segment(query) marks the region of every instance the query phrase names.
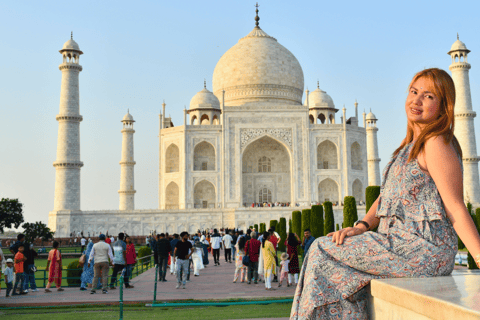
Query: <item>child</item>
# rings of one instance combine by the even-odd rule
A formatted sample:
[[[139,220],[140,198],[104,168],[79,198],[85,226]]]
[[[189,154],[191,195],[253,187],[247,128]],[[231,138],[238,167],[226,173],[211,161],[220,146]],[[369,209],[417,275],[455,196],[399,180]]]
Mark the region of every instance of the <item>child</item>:
[[[25,278],[24,275],[24,261],[26,261],[27,260],[23,253],[25,248],[23,244],[18,245],[18,251],[15,255],[14,257],[15,269],[15,283],[13,289],[13,294],[11,295],[18,295],[18,293],[16,293],[17,286],[18,286],[20,294],[25,294],[27,293],[23,291]]]
[[[6,297],[10,297],[11,296],[10,293],[12,290],[14,277],[13,276],[14,272],[13,267],[14,263],[12,259],[10,258],[9,260],[8,258],[6,262],[7,266],[4,273],[5,277],[5,282],[7,286],[6,295]]]
[[[281,268],[280,274],[281,274],[279,282],[278,287],[282,287],[281,286],[284,278],[285,279],[287,280],[287,287],[291,286],[288,280],[288,270],[289,271],[288,267],[290,260],[288,260],[289,255],[285,252],[283,254],[282,252],[281,259],[282,261],[280,262]]]

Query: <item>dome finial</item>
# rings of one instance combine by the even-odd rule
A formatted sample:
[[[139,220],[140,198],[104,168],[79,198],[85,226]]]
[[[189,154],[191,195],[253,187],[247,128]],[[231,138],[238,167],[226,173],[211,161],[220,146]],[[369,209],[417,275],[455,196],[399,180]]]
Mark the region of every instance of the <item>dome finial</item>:
[[[73,41],[73,31],[71,31],[71,38]],[[457,33],[457,35],[458,35],[458,34]]]
[[[317,89],[319,89],[319,80],[317,78]]]
[[[129,113],[129,107],[127,110],[127,113]]]
[[[459,40],[459,33],[457,31],[457,40]]]
[[[206,89],[206,79],[204,77],[204,89]]]
[[[255,20],[256,28],[259,28],[259,23],[260,17],[259,19],[258,12],[259,12],[258,7],[259,7],[258,2],[257,2],[255,6],[256,8],[256,15]]]

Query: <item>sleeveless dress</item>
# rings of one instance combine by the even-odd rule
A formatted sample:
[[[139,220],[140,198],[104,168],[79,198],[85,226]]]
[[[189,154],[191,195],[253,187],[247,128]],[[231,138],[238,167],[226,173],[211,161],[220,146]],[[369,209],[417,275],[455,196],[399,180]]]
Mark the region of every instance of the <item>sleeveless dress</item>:
[[[372,279],[407,277],[429,277],[449,275],[453,270],[458,243],[456,234],[451,223],[447,218],[443,202],[432,178],[420,169],[417,159],[407,162],[414,142],[408,144],[389,162],[384,170],[376,216],[380,221],[377,232],[368,231],[358,236],[345,238],[343,245],[336,246],[331,237],[319,237],[311,246],[303,264],[291,311],[291,319],[368,319],[367,308],[367,287]]]

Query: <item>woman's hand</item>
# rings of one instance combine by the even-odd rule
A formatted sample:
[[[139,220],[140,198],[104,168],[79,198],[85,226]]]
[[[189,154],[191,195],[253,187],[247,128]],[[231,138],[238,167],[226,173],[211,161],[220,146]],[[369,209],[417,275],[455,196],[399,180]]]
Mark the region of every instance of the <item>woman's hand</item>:
[[[366,231],[364,226],[363,228],[359,226],[357,227],[350,227],[342,229],[338,231],[330,233],[326,235],[332,237],[332,242],[336,242],[337,245],[342,244],[345,237],[349,237],[356,236],[362,234]]]

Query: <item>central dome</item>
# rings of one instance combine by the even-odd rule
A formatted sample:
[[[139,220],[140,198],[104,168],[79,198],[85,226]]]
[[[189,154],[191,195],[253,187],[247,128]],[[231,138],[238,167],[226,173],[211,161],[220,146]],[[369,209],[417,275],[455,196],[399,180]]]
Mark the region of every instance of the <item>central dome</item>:
[[[247,36],[241,39],[221,57],[214,70],[212,82],[213,92],[221,102],[222,96],[222,90],[225,90],[225,106],[238,106],[250,103],[283,104],[302,104],[302,98],[304,83],[303,71],[298,61],[291,52],[257,26]]]

